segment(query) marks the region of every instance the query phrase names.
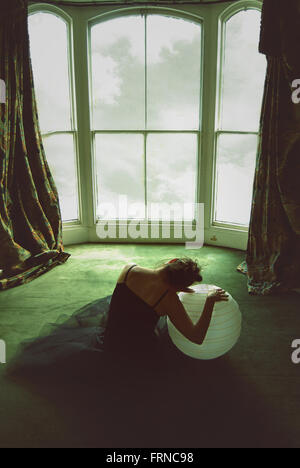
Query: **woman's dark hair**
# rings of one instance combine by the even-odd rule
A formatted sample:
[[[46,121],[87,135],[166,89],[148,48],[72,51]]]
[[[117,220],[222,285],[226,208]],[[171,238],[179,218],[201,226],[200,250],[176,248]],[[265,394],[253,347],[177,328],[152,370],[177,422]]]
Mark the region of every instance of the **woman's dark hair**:
[[[189,287],[195,282],[201,282],[203,278],[200,273],[201,271],[201,266],[198,265],[197,261],[195,261],[190,258],[180,258],[169,261],[165,266],[165,271],[167,275],[168,282],[178,290],[182,290]]]

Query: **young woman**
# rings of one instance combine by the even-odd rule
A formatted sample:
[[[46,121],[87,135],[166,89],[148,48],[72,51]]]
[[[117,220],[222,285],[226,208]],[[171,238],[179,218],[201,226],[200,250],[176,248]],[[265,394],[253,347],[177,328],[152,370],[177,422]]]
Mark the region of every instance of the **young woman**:
[[[75,372],[77,375],[94,365],[96,369],[103,356],[109,360],[109,365],[116,363],[122,367],[131,366],[141,368],[159,360],[160,344],[166,334],[166,317],[168,317],[179,331],[191,341],[200,345],[204,340],[210,323],[215,302],[229,300],[223,289],[209,293],[203,311],[199,311],[199,321],[194,325],[180,301],[177,293],[183,291],[192,293],[191,285],[202,280],[199,264],[189,258],[178,258],[165,263],[154,269],[145,268],[135,264],[125,266],[120,274],[112,296],[108,296],[86,306],[63,323],[54,326],[52,332],[24,344],[22,349],[9,367],[10,375],[47,374],[50,370],[56,372],[60,370],[63,374]]]
[[[208,294],[204,309],[197,323],[194,325],[185,310],[177,294],[181,291],[193,293],[194,291],[189,288],[194,282],[201,282],[200,268],[196,262],[188,258],[181,259],[174,259],[156,269],[144,268],[135,264],[125,266],[119,278],[111,300],[104,340],[104,346],[107,351],[113,352],[119,348],[122,342],[123,349],[135,354],[147,349],[151,351],[151,343],[155,342],[154,333],[160,317],[168,316],[177,329],[187,338],[194,343],[201,345],[205,338],[210,323],[215,302],[229,300],[224,290],[219,289]]]

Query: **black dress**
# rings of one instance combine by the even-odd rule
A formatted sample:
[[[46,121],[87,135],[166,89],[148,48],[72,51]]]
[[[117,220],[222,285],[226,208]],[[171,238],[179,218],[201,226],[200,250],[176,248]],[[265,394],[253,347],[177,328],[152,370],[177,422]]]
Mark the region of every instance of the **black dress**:
[[[82,308],[66,320],[65,316],[61,317],[57,323],[48,325],[42,332],[39,337],[22,343],[20,350],[8,365],[7,372],[8,376],[35,379],[64,379],[77,378],[81,380],[95,379],[98,374],[101,378],[122,373],[128,375],[132,372],[136,374],[161,369],[163,342],[167,335],[166,319],[158,316],[154,309],[167,293],[167,290],[162,296],[152,307],[135,294],[126,284],[127,277],[134,264],[127,272],[124,282],[117,284],[112,295],[100,299]]]

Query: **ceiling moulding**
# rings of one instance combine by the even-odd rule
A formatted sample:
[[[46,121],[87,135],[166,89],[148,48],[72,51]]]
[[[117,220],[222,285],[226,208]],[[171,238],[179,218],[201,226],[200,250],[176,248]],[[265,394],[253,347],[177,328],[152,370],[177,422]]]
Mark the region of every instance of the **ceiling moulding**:
[[[29,0],[29,4],[39,3],[43,3],[57,5],[82,6],[112,5],[136,5],[140,4],[159,5],[190,4],[207,4],[230,3],[234,3],[240,0],[151,0],[153,1],[145,0],[83,0]]]

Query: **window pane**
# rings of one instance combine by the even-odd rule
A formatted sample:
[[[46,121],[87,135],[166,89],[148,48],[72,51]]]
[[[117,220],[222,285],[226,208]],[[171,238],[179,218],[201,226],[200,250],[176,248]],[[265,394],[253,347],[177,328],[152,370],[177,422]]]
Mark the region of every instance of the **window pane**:
[[[148,129],[167,129],[172,130],[199,129],[200,72],[201,42],[201,26],[183,19],[178,19],[157,15],[149,15],[147,19],[147,79],[148,101],[147,124]]]
[[[48,163],[58,189],[60,199],[60,203],[62,214],[63,221],[77,220],[79,211],[78,206],[77,174],[74,153],[75,155],[74,140],[73,135],[66,134],[54,135],[43,138],[43,145],[45,150]]]
[[[29,25],[30,47],[34,79],[34,83],[37,100],[40,126],[42,133],[60,130],[71,130],[71,113],[69,80],[68,47],[67,24],[61,19],[52,14],[39,12],[29,16]]]
[[[132,134],[99,134],[95,136],[96,142],[96,160],[98,192],[98,201],[97,214],[99,219],[124,219],[145,218],[144,161],[144,140],[142,135]]]
[[[256,135],[237,135],[220,134],[218,142],[216,174],[216,203],[215,220],[220,222],[237,224],[247,226],[249,224],[251,208],[253,183],[255,167],[258,139]]]
[[[179,203],[182,207],[184,203],[195,203],[196,189],[197,148],[197,136],[186,134],[149,134],[147,140],[147,183],[148,203],[165,203],[169,205]],[[157,218],[151,213],[151,218]]]
[[[258,131],[266,68],[266,57],[258,52],[261,13],[255,10],[246,10],[235,15],[226,23],[225,46],[225,55],[223,67],[223,75],[221,111],[221,129],[226,130],[251,131]]]
[[[140,16],[129,16],[115,19],[100,23],[93,27],[91,31],[92,77],[93,111],[93,127],[98,130],[107,129],[143,129],[145,124],[145,110],[144,106],[145,88],[145,45],[144,30],[145,20]]]

